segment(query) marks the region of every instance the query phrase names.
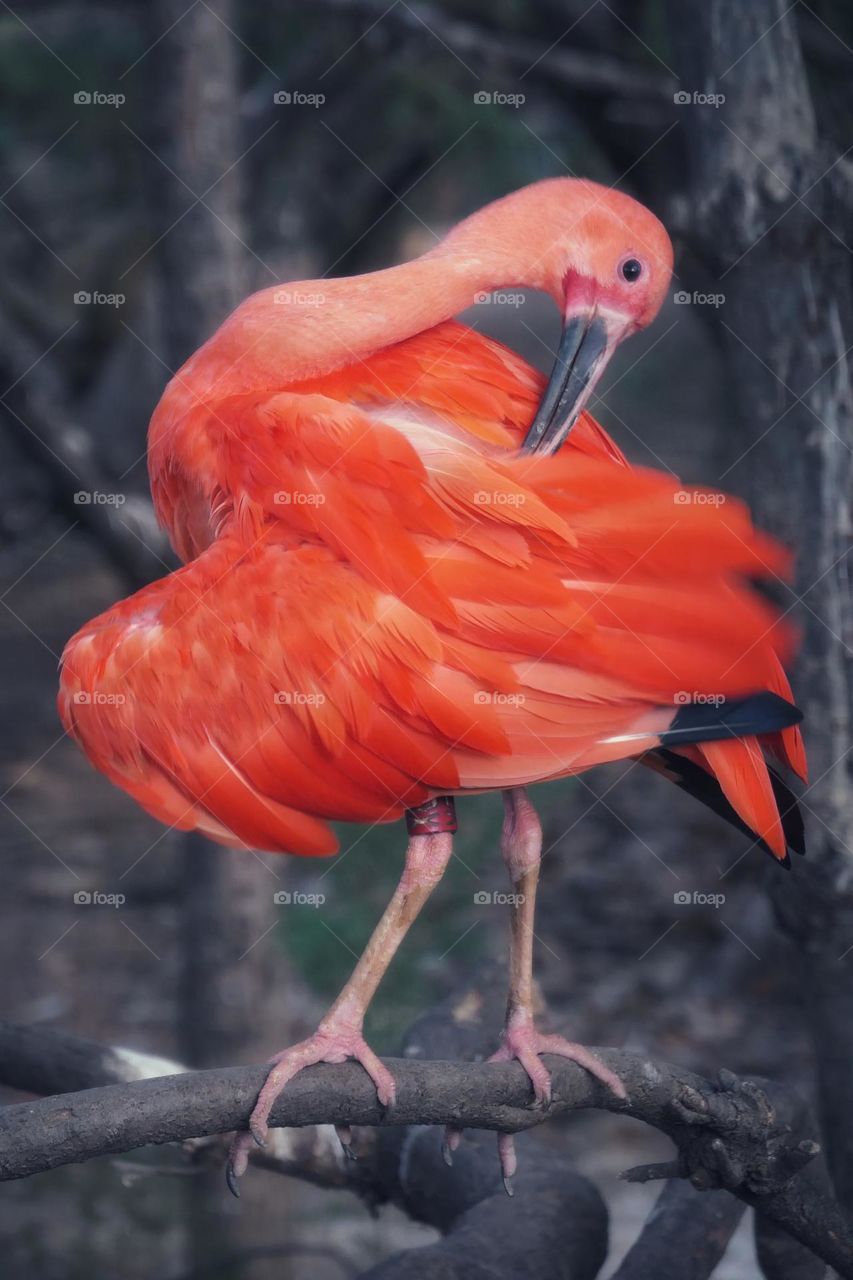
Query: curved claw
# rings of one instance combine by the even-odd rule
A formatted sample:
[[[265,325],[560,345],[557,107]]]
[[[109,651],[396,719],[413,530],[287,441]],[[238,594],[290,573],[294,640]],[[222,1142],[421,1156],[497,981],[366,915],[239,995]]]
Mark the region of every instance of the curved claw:
[[[355,1162],[358,1158],[352,1147],[352,1140],[353,1136],[351,1127],[348,1125],[334,1125],[335,1132],[341,1145],[342,1151],[347,1160]]]
[[[511,1181],[517,1171],[517,1160],[513,1135],[508,1133],[498,1133],[497,1138],[498,1153],[501,1169],[504,1188],[507,1195],[511,1197],[515,1194]]]
[[[250,1121],[249,1132],[255,1144],[259,1149],[263,1149],[267,1146],[269,1130],[267,1125]]]
[[[246,1131],[234,1135],[228,1154],[225,1170],[225,1177],[228,1188],[236,1198],[240,1198],[238,1181],[246,1171],[252,1139]]]
[[[448,1124],[445,1126],[441,1150],[443,1161],[447,1167],[453,1167],[453,1154],[458,1148],[461,1142],[462,1136],[462,1130],[453,1124]]]
[[[336,1024],[330,1019],[309,1038],[281,1052],[272,1059],[268,1076],[260,1091],[249,1121],[247,1132],[237,1134],[233,1140],[226,1170],[226,1179],[230,1190],[238,1196],[237,1181],[246,1170],[252,1143],[262,1149],[267,1145],[269,1133],[269,1118],[277,1098],[293,1077],[306,1067],[323,1062],[341,1063],[351,1057],[361,1064],[375,1085],[379,1102],[388,1110],[394,1105],[397,1088],[390,1072],[364,1040],[359,1026]],[[350,1147],[351,1135],[347,1141],[348,1126],[338,1126],[337,1130],[348,1159],[357,1159]]]
[[[359,1037],[358,1042],[349,1056],[356,1058],[373,1081],[380,1104],[389,1112],[396,1104],[396,1083],[392,1075],[372,1049]]]

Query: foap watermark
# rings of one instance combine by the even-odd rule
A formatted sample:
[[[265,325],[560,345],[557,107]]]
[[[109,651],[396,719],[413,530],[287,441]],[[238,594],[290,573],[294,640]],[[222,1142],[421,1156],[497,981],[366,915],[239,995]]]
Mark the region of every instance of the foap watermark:
[[[78,491],[74,493],[73,500],[75,505],[112,505],[118,507],[124,505],[126,501],[126,495],[121,493],[110,493],[97,491]]]
[[[126,301],[126,296],[122,293],[108,293],[97,291],[78,290],[74,293],[73,300],[75,305],[111,306],[116,308],[122,306]]]
[[[482,890],[474,893],[473,898],[474,905],[480,906],[485,905],[500,905],[521,906],[525,901],[525,895],[500,891],[495,892]]]
[[[109,106],[116,109],[124,105],[127,97],[121,93],[105,93],[97,90],[93,91],[80,90],[74,93],[73,100],[75,105]]]
[[[307,893],[299,891],[276,891],[273,895],[273,903],[278,906],[310,906],[316,908],[323,906],[327,898],[321,893]]]
[[[480,106],[487,105],[506,106],[517,109],[526,103],[526,96],[521,93],[508,93],[501,91],[493,91],[479,90],[472,95],[474,104]]]
[[[709,106],[718,108],[724,104],[726,100],[725,94],[719,93],[707,93],[700,91],[674,91],[673,104],[680,106],[688,105]]]
[[[109,906],[117,909],[123,906],[127,900],[125,895],[121,893],[112,893],[94,890],[76,890],[73,895],[73,903],[78,906]]]
[[[94,690],[80,690],[73,695],[72,700],[76,705],[107,706],[124,706],[127,700],[125,694]]]
[[[278,505],[311,506],[320,506],[326,503],[326,495],[314,492],[294,491],[279,491],[274,494],[274,502]]]
[[[325,694],[318,692],[308,692],[279,690],[274,695],[274,703],[278,705],[307,706],[322,706],[326,700]]]
[[[708,491],[676,490],[673,495],[673,500],[676,505],[721,506],[727,502],[727,495],[718,492]]]
[[[273,301],[275,305],[286,305],[308,307],[318,307],[324,305],[326,301],[326,296],[323,292],[294,289],[279,289],[274,292]]]
[[[496,290],[491,292],[481,291],[474,295],[474,305],[491,305],[517,307],[525,304],[527,298],[523,292],[503,290]]]
[[[293,90],[280,90],[273,93],[273,101],[275,105],[287,105],[308,106],[318,108],[326,103],[326,96],[322,93]]]
[[[725,703],[726,699],[725,695],[716,693],[705,693],[697,691],[687,691],[681,690],[676,693],[673,700],[675,704],[680,706],[692,704],[701,705],[708,705],[719,707]]]
[[[524,694],[517,692],[510,692],[479,690],[474,693],[473,700],[475,704],[480,705],[491,704],[495,705],[520,706],[524,704],[526,699]]]
[[[678,290],[673,294],[673,300],[676,305],[712,306],[718,308],[725,304],[726,299],[724,293],[706,293],[696,290],[692,291]]]
[[[683,890],[674,892],[673,897],[674,906],[683,906],[695,905],[704,906],[712,906],[717,910],[727,901],[723,893],[706,893],[696,890],[691,892]]]
[[[521,492],[503,491],[475,491],[474,496],[474,503],[479,506],[495,506],[518,507],[524,505],[527,495]]]

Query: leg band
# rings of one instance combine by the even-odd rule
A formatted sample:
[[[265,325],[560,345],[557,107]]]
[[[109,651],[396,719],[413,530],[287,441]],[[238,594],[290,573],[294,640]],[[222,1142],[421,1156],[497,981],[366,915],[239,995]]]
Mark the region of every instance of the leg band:
[[[415,836],[445,833],[455,833],[458,827],[453,796],[439,796],[428,800],[416,807],[406,811],[407,830],[410,836]]]

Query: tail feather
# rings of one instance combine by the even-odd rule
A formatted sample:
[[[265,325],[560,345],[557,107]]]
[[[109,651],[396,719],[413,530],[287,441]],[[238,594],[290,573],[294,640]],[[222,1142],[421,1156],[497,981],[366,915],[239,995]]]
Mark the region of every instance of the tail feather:
[[[665,748],[645,753],[641,758],[643,763],[666,777],[744,834],[758,841],[759,846],[786,867],[790,866],[789,851],[799,854],[805,853],[804,829],[801,813],[795,797],[783,780],[764,760],[759,743],[754,739],[721,741],[707,744]]]
[[[699,748],[717,779],[726,797],[741,817],[764,841],[779,860],[784,862],[787,858],[785,838],[766,764],[759,744],[751,737],[731,742],[703,742]]]

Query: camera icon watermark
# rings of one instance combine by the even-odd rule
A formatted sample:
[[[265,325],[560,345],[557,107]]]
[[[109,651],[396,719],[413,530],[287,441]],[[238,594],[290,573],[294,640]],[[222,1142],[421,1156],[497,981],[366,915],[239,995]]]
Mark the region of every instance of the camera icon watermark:
[[[297,90],[281,90],[273,93],[273,101],[275,105],[286,105],[309,106],[317,108],[325,104],[326,96],[321,93],[308,93]]]
[[[79,90],[74,93],[73,98],[74,104],[79,106],[84,105],[109,106],[115,108],[121,107],[126,101],[126,96],[121,93],[106,93],[99,91],[91,91]]]
[[[127,902],[126,895],[119,893],[108,893],[97,891],[77,890],[73,896],[74,905],[83,906],[93,905],[100,906],[110,906],[114,908],[119,908]]]
[[[274,493],[273,500],[276,505],[311,506],[323,506],[326,501],[326,494],[294,490],[292,491],[278,491]]]
[[[678,106],[690,105],[707,106],[718,108],[724,104],[726,100],[725,94],[719,93],[706,93],[699,91],[674,91],[673,103]]]
[[[482,890],[476,892],[473,896],[474,905],[480,906],[485,905],[500,905],[521,906],[525,901],[525,895],[500,891],[488,891]]]
[[[674,491],[673,499],[674,505],[723,506],[727,500],[727,495],[711,491],[682,490]]]
[[[717,909],[725,904],[726,898],[723,893],[706,893],[695,891],[676,891],[673,895],[673,901],[675,906],[687,906],[691,905],[712,906]]]
[[[118,507],[124,505],[126,501],[126,495],[119,493],[106,493],[99,491],[76,491],[73,497],[74,505],[110,505]]]
[[[691,691],[680,690],[674,696],[673,700],[676,705],[708,705],[719,707],[725,704],[726,698],[724,694],[702,692],[697,690]]]
[[[126,296],[122,293],[109,293],[98,291],[77,290],[73,296],[74,305],[87,305],[121,307],[126,301]]]
[[[274,695],[273,701],[277,705],[300,706],[320,706],[325,704],[326,698],[324,694],[319,692],[308,692],[292,690],[278,690]]]
[[[483,90],[473,93],[473,101],[476,106],[487,105],[507,106],[517,109],[525,104],[526,96],[521,93],[507,93],[500,91],[488,91]]]
[[[73,695],[72,700],[76,705],[107,706],[123,706],[127,700],[125,694],[91,690],[79,690]]]
[[[507,692],[496,690],[492,691],[486,690],[476,690],[473,696],[473,701],[477,705],[520,706],[526,702],[526,696],[521,692]]]
[[[526,502],[526,495],[520,492],[506,491],[476,491],[473,496],[475,504],[479,506],[490,506],[521,507]]]
[[[496,290],[492,291],[479,291],[474,295],[474,305],[491,305],[508,306],[517,308],[525,304],[526,298],[524,292],[504,290]]]
[[[308,291],[296,289],[280,289],[273,292],[273,305],[285,305],[309,307],[319,307],[326,303],[327,297],[324,293],[316,291]]]
[[[707,293],[696,291],[677,290],[672,297],[675,305],[688,305],[711,306],[718,308],[725,304],[726,298],[723,293]]]
[[[310,906],[316,909],[325,904],[326,898],[323,893],[307,893],[299,891],[276,891],[273,895],[273,903],[278,906]]]

